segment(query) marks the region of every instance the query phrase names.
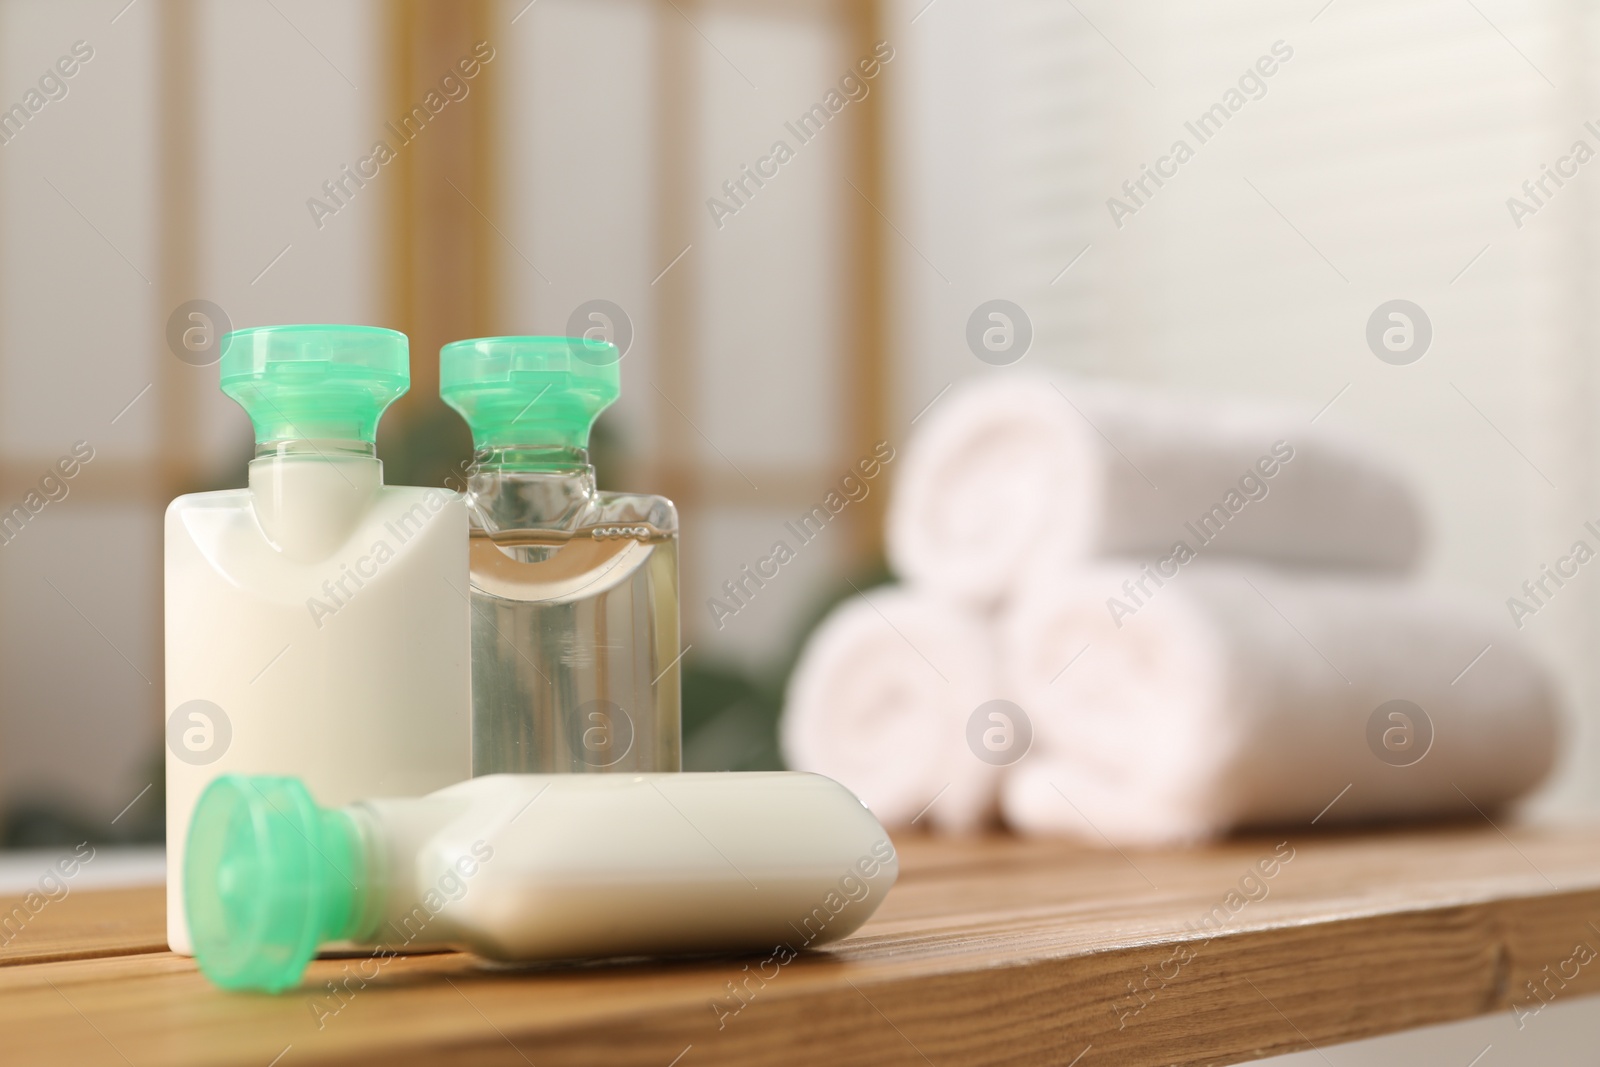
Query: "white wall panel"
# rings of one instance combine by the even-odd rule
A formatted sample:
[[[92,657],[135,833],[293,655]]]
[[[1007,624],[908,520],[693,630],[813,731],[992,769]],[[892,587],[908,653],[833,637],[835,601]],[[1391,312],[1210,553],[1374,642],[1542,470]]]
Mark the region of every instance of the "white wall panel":
[[[524,0],[509,0],[500,6],[504,24],[498,43],[502,97],[500,123],[504,163],[498,257],[502,280],[502,314],[507,332],[565,336],[575,311],[592,300],[608,301],[623,309],[633,336],[622,364],[623,396],[606,417],[607,426],[633,451],[648,451],[654,436],[656,331],[654,278],[667,263],[656,248],[656,157],[660,137],[654,99],[656,10],[644,0],[543,0],[529,7]]]
[[[842,462],[837,444],[845,425],[840,399],[848,380],[840,376],[844,287],[850,281],[841,215],[856,194],[847,183],[849,104],[805,142],[787,126],[832,91],[859,57],[849,54],[842,30],[821,20],[765,17],[719,10],[697,15],[706,40],[701,45],[700,124],[704,140],[698,168],[699,212],[694,247],[678,268],[697,272],[700,298],[696,313],[699,355],[694,386],[699,461],[703,464],[805,468]],[[742,207],[732,202],[722,186],[769,154],[780,140],[794,153],[762,187],[748,181]],[[718,226],[703,201],[714,198],[738,209]]]
[[[112,424],[125,405],[151,382],[159,340],[153,297],[158,272],[154,203],[154,21],[150,5],[128,11],[113,23],[121,4],[12,3],[0,6],[0,108],[20,106],[78,41],[92,56],[64,81],[66,96],[46,102],[0,150],[0,448],[9,454],[53,457],[77,439],[90,439],[107,455],[148,459],[154,446],[154,406],[143,402]]]

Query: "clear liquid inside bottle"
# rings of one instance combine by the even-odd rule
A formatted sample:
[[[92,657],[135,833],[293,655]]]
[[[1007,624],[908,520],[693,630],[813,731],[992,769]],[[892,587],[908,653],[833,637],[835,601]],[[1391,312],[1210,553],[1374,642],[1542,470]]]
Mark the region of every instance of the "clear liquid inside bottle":
[[[502,464],[496,455],[481,455],[469,481],[472,636],[473,773],[677,772],[681,767],[677,529],[675,508],[663,497],[597,492],[587,458],[561,470],[516,470]]]

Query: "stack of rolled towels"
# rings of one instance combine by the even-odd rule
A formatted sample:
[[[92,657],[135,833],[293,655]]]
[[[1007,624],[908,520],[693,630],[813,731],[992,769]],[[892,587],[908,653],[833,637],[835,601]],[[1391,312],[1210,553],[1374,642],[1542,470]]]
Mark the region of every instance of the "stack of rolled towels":
[[[810,637],[788,689],[781,736],[789,765],[826,774],[852,788],[884,822],[967,832],[1000,820],[1018,832],[1067,835],[1117,847],[1202,841],[1243,827],[1488,814],[1532,790],[1552,768],[1557,742],[1556,686],[1544,667],[1519,645],[1502,610],[1420,585],[1414,578],[1426,538],[1421,504],[1405,478],[1362,442],[1298,413],[1169,397],[1145,389],[1007,372],[953,389],[922,416],[899,462],[886,528],[890,562],[905,584],[871,589],[839,606]]]

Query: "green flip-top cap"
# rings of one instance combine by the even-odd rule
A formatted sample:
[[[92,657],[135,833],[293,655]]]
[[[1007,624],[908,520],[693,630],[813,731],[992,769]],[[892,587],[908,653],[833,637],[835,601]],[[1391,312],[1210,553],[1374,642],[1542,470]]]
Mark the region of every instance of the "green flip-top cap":
[[[468,421],[476,448],[560,447],[586,449],[595,418],[621,394],[618,348],[606,341],[561,337],[498,337],[456,341],[440,349],[440,396]]]
[[[378,421],[387,406],[409,389],[409,344],[405,334],[382,328],[348,325],[283,325],[249,328],[225,334],[220,362],[221,389],[249,413],[259,442],[291,440],[345,440],[374,443]]]
[[[204,975],[225,989],[278,992],[296,985],[320,944],[356,936],[366,900],[366,860],[360,831],[347,813],[319,808],[299,779],[287,777],[227,775],[214,780],[200,796],[190,824],[183,871],[186,915],[197,962]]]

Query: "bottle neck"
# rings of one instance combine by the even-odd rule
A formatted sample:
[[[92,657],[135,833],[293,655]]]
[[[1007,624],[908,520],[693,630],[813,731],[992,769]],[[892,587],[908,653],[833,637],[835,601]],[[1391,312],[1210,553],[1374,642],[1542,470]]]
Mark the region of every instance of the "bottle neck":
[[[492,533],[520,529],[567,529],[593,505],[597,492],[595,472],[585,449],[565,446],[516,446],[479,449],[468,472],[466,495],[470,519],[475,526]]]
[[[382,943],[399,950],[439,947],[461,940],[450,909],[440,910],[439,899],[458,898],[463,882],[460,871],[451,871],[457,857],[440,860],[440,834],[469,810],[459,795],[449,799],[433,796],[365,800],[341,809],[340,814],[349,818],[362,844],[362,876],[356,878],[365,890],[362,900],[341,915],[348,915],[341,938],[364,943]]]
[[[257,522],[272,547],[299,562],[324,561],[339,549],[366,515],[382,485],[382,465],[371,443],[357,440],[300,440],[265,441],[258,445],[256,458],[248,465],[248,485]]]
[[[506,473],[526,473],[583,475],[594,476],[587,448],[573,446],[549,444],[519,444],[515,445],[493,445],[478,449],[473,458],[473,471],[486,471],[495,470]]]
[[[328,904],[322,923],[321,942],[373,940],[382,921],[389,894],[392,890],[390,864],[392,859],[380,825],[363,805],[357,804],[338,809],[322,810],[319,822],[324,841],[330,842],[325,852],[334,876],[327,877],[325,887]]]
[[[373,442],[356,439],[277,439],[257,441],[254,458],[311,456],[329,459],[365,458],[376,459],[376,448]]]
[[[381,837],[367,814],[356,805],[348,808],[319,810],[314,832],[307,839],[327,862],[321,870],[323,909],[320,919],[319,943],[367,939],[378,925],[385,901],[386,875]]]

